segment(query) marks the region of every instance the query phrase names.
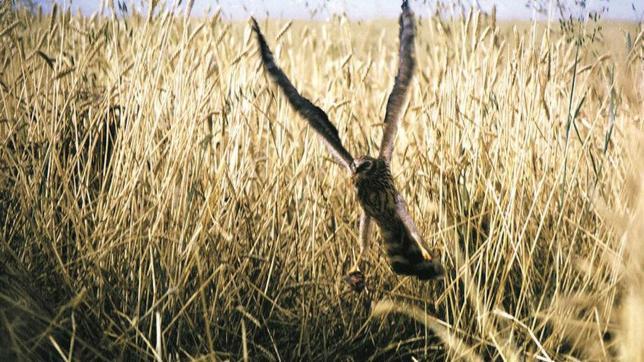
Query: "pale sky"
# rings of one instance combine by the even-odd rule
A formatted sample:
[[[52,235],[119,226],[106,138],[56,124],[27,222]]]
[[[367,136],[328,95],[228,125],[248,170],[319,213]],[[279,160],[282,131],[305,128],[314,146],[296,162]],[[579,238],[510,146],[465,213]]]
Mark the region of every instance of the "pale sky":
[[[396,18],[400,10],[400,2],[393,0],[194,0],[192,16],[202,16],[210,14],[220,8],[225,19],[243,20],[251,16],[262,18],[266,16],[290,19],[326,19],[334,13],[346,13],[350,19]],[[624,20],[639,21],[643,20],[644,14],[644,0],[561,0],[566,4],[570,4],[574,8],[574,3],[585,2],[588,9],[599,9],[607,7],[608,11],[603,14],[603,18]],[[547,10],[549,3],[555,4],[557,0],[461,0],[460,3],[471,4],[484,10],[490,10],[493,4],[497,4],[497,14],[500,19],[531,19],[535,12],[525,4],[538,2],[544,5]],[[116,5],[119,0],[35,0],[36,4],[42,4],[45,9],[50,8],[54,1],[64,6],[71,6],[73,10],[80,9],[85,15],[90,15],[98,10],[102,1],[108,2],[113,1]],[[410,5],[417,15],[426,16],[434,13],[435,6],[440,1],[434,0],[411,0]],[[134,0],[120,0],[126,3],[129,9],[135,8],[142,9],[141,4],[146,4],[150,1]],[[553,7],[553,19],[557,19],[560,13]],[[183,8],[189,0],[183,0],[179,7]],[[442,3],[455,3],[456,1],[447,0]],[[170,0],[165,3],[175,3],[179,0]],[[578,15],[580,10],[576,9],[573,15]],[[548,19],[543,14],[540,19]]]

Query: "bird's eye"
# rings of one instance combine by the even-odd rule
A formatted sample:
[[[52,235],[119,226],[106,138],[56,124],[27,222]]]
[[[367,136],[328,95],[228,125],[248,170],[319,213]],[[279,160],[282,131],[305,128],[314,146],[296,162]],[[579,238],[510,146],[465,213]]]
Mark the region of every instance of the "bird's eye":
[[[370,169],[372,165],[372,162],[368,160],[363,161],[358,167],[356,171],[359,172],[363,172]]]

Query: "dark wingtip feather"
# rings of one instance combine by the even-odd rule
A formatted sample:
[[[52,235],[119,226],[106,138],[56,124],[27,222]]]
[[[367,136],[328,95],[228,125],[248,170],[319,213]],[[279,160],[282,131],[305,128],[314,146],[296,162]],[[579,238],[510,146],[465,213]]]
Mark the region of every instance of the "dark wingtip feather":
[[[254,31],[260,43],[263,38],[263,36],[259,27],[258,23],[254,17],[250,17],[252,30]]]
[[[260,55],[265,66],[273,78],[279,81],[280,77],[278,73],[282,71],[276,70],[277,66],[274,62],[272,53],[267,43],[255,18],[251,16],[252,28],[253,32],[255,33],[258,44],[259,45]],[[285,86],[291,86],[290,84]]]
[[[255,18],[251,17],[250,19],[252,24],[252,29],[256,36],[258,42],[260,46],[260,47],[262,51],[266,44],[266,42],[258,24]]]

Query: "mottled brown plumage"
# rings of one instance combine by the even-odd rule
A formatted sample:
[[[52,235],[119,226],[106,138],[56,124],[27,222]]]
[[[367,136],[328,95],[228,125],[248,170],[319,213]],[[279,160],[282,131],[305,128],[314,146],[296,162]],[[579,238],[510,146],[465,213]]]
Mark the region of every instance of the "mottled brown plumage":
[[[276,63],[256,21],[252,18],[252,26],[259,45],[261,57],[267,71],[282,90],[293,107],[325,141],[333,154],[350,170],[360,203],[363,209],[360,221],[360,254],[353,270],[345,279],[355,291],[362,291],[365,287],[365,279],[359,267],[368,249],[372,218],[380,229],[389,261],[394,272],[404,275],[412,275],[422,280],[434,279],[442,276],[444,271],[441,265],[424,247],[425,242],[420,235],[408,211],[402,195],[397,191],[389,168],[393,147],[393,143],[404,103],[415,70],[414,41],[415,33],[414,16],[408,6],[407,1],[403,1],[399,24],[400,28],[399,39],[400,43],[398,72],[386,106],[385,127],[378,159],[367,156],[354,159],[342,144],[337,130],[322,110],[303,97],[299,93]]]
[[[422,280],[434,279],[443,275],[443,268],[423,246],[425,243],[420,234],[407,209],[406,203],[395,187],[387,162],[381,158],[375,159],[368,156],[364,156],[355,160],[356,170],[353,179],[357,192],[359,201],[367,217],[374,220],[380,229],[384,240],[384,246],[391,266],[396,273],[406,275],[413,275]]]

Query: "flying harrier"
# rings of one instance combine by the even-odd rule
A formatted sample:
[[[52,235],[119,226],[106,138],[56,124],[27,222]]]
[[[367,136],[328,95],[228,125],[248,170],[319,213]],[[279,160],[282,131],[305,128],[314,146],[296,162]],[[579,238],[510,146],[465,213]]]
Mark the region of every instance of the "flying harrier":
[[[445,273],[442,265],[424,247],[425,243],[409,213],[402,195],[396,190],[389,166],[392,157],[393,143],[401,116],[402,108],[415,68],[414,42],[415,34],[414,15],[405,0],[402,4],[402,12],[399,19],[399,65],[393,88],[387,103],[384,123],[385,127],[378,157],[363,156],[355,159],[343,146],[336,128],[329,120],[326,113],[300,94],[276,63],[256,20],[252,18],[252,28],[256,35],[263,64],[271,77],[283,91],[290,103],[295,109],[323,139],[332,153],[347,169],[351,174],[363,212],[360,219],[360,253],[353,270],[345,279],[357,291],[364,289],[364,276],[359,268],[369,246],[372,219],[379,227],[384,240],[384,244],[391,267],[398,274],[414,276],[421,280],[438,279]]]

